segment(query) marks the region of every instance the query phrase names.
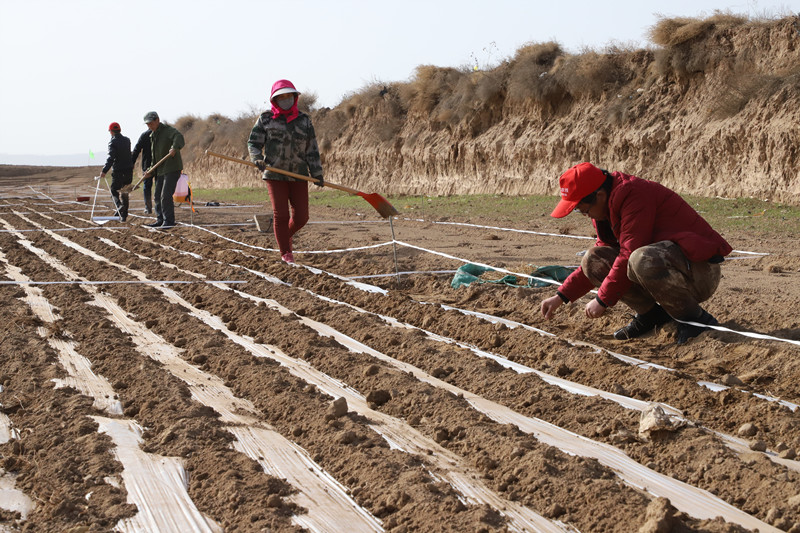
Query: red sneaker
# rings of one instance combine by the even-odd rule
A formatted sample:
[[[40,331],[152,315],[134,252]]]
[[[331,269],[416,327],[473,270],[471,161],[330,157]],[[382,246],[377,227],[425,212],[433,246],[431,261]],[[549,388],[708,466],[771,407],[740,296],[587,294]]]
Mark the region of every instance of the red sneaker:
[[[281,255],[282,259],[282,260],[287,263],[293,264],[295,263],[292,252],[288,252]]]

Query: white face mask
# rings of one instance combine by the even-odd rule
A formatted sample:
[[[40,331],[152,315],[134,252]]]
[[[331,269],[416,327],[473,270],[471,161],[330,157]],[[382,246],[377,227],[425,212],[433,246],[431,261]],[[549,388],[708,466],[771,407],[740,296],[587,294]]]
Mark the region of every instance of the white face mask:
[[[294,98],[286,98],[288,99],[277,100],[277,106],[284,110],[288,110],[291,109],[294,104]]]

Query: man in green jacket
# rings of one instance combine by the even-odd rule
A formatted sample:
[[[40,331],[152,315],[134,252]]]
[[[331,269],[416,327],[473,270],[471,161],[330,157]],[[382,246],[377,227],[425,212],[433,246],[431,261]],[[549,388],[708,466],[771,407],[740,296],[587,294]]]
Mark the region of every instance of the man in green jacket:
[[[177,129],[161,122],[159,116],[154,110],[144,115],[144,121],[151,132],[151,147],[152,159],[157,167],[146,171],[145,178],[155,175],[154,201],[157,218],[156,222],[145,226],[156,228],[167,229],[175,226],[173,195],[183,168],[180,151],[185,145],[184,137]]]

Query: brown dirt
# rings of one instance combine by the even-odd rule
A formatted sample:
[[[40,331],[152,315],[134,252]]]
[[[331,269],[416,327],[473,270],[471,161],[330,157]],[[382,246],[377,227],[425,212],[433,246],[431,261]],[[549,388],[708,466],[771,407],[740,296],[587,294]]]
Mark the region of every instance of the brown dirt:
[[[501,499],[583,531],[736,531],[746,529],[719,519],[698,519],[629,484],[601,460],[567,454],[517,425],[498,423],[475,407],[475,396],[622,451],[640,465],[702,490],[781,530],[800,532],[800,474],[790,458],[800,447],[800,418],[790,408],[755,397],[753,392],[799,404],[800,346],[721,332],[706,333],[682,347],[674,346],[674,324],[644,338],[621,344],[609,334],[631,318],[622,305],[595,321],[584,318],[581,304],[564,307],[552,321],[543,321],[538,304],[554,290],[483,284],[452,290],[452,274],[406,274],[396,278],[391,246],[333,254],[306,254],[301,251],[341,249],[391,241],[390,226],[347,210],[312,208],[312,222],[296,237],[297,261],[342,276],[389,275],[363,280],[386,289],[386,294],[364,292],[336,277],[280,263],[277,253],[246,246],[274,247],[273,236],[257,232],[252,216],[263,208],[198,209],[193,221],[209,230],[182,226],[164,234],[146,230],[140,218],[90,231],[40,232],[40,228],[88,228],[88,209],[35,198],[13,198],[4,187],[0,219],[23,233],[0,232],[0,249],[8,262],[34,281],[64,281],[66,276],[23,244],[25,239],[89,280],[136,280],[122,265],[153,280],[197,280],[189,272],[215,280],[246,281],[228,288],[203,283],[169,285],[179,299],[170,301],[156,285],[112,284],[98,286],[130,316],[179,350],[184,361],[223,381],[237,397],[250,401],[261,421],[302,448],[389,531],[505,531],[513,528],[504,508],[474,504],[447,481],[436,458],[448,453]],[[33,499],[36,508],[26,518],[0,509],[0,529],[35,531],[106,531],[140,511],[130,501],[126,486],[108,482],[124,469],[111,452],[115,445],[92,417],[109,415],[74,387],[55,388],[52,380],[67,376],[49,340],[70,338],[96,374],[109,380],[127,418],[145,427],[140,448],[149,453],[181,459],[188,473],[188,494],[199,511],[229,531],[299,531],[296,518],[310,511],[292,502],[302,488],[265,473],[258,463],[236,450],[220,414],[200,403],[182,378],[139,349],[80,285],[38,285],[59,316],[48,325],[32,313],[21,285],[0,284],[0,411],[21,434],[0,446],[0,471],[16,475],[16,487]],[[793,241],[743,235],[728,236],[735,249],[772,253],[768,257],[727,261],[720,290],[706,307],[727,328],[799,340],[800,256]],[[530,272],[529,264],[574,264],[589,241],[434,223],[437,213],[428,211],[425,223],[399,217],[394,224],[396,240],[518,272]],[[600,397],[571,394],[531,373],[517,373],[464,347],[473,346],[534,370],[633,399],[667,404],[681,411],[689,423],[675,430],[639,436],[639,412]],[[343,383],[367,399],[370,411],[330,415],[332,397],[277,362],[254,354],[202,321],[192,307],[219,318],[229,331],[278,350]],[[375,430],[379,413],[440,445],[442,452],[412,453],[389,445]],[[401,246],[396,251],[400,272],[457,269],[459,261]],[[349,350],[341,342],[309,329],[309,320],[323,323],[400,363]],[[736,435],[748,423],[756,427],[747,442],[761,441],[773,455],[752,451],[738,453],[724,444],[719,434]],[[557,336],[552,337],[419,302],[443,304],[539,328]],[[536,212],[524,230],[559,234],[559,222]],[[379,314],[463,344],[442,344],[418,330],[390,326]],[[605,350],[669,367],[673,371],[628,365]],[[63,182],[50,190],[52,198],[72,199],[76,185]],[[110,265],[66,246],[55,234],[110,260]],[[246,296],[274,301],[292,311],[288,315]],[[718,393],[697,384],[701,381],[733,384]],[[500,216],[463,223],[505,226]],[[241,267],[279,278],[288,285],[275,284]],[[588,236],[588,226],[576,223],[572,232]],[[188,209],[179,209],[178,221],[189,222]],[[10,280],[6,265],[1,264],[0,280]],[[579,340],[602,348],[574,345]]]

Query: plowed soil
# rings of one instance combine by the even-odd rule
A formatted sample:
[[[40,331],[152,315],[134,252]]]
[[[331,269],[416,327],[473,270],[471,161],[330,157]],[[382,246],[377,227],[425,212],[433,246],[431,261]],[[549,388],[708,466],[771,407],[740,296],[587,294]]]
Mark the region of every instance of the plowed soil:
[[[35,188],[0,188],[0,410],[10,429],[0,447],[0,497],[10,482],[33,503],[26,511],[0,508],[0,531],[71,531],[146,530],[144,516],[165,511],[139,503],[109,424],[127,422],[141,428],[137,449],[148,456],[178,462],[185,475],[186,506],[204,519],[184,531],[343,531],[350,518],[318,519],[326,510],[311,487],[263,467],[269,456],[242,452],[242,420],[303,451],[319,478],[340,490],[363,519],[357,530],[431,531],[800,531],[800,413],[800,317],[800,256],[795,242],[744,234],[726,236],[737,251],[723,265],[721,289],[705,306],[726,330],[706,332],[683,346],[674,345],[675,324],[627,343],[610,335],[632,317],[621,303],[597,321],[585,318],[582,302],[562,307],[552,321],[543,320],[538,305],[555,290],[486,283],[453,289],[450,283],[460,258],[526,274],[536,265],[574,265],[592,241],[588,221],[570,219],[570,233],[542,207],[519,232],[509,231],[501,213],[495,219],[439,219],[435,211],[395,218],[392,228],[375,213],[312,207],[311,222],[294,240],[296,265],[281,263],[272,234],[259,232],[251,217],[268,211],[266,206],[200,206],[195,214],[179,207],[179,226],[169,231],[150,230],[136,200],[129,221],[92,224],[87,203],[75,203],[75,187],[53,185],[46,191]],[[77,373],[65,360],[65,345],[89,362],[92,373],[111,387],[94,395],[70,377]],[[656,407],[669,415],[655,429],[640,431],[643,412]],[[212,386],[232,400],[201,394]],[[758,332],[775,338],[751,338],[741,332]]]

